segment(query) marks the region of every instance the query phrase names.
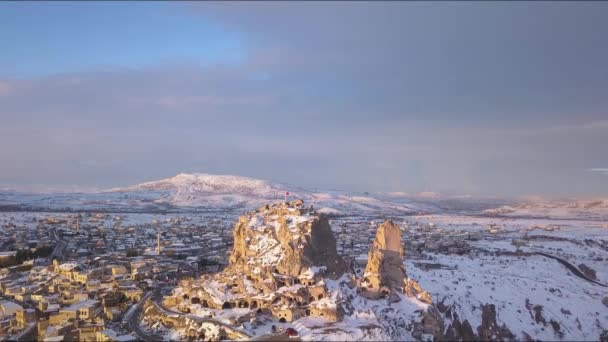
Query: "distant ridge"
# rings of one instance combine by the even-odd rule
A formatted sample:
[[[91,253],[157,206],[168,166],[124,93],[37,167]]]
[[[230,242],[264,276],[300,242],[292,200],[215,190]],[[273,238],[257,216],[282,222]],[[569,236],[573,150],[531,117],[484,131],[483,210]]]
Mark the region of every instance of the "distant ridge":
[[[141,190],[169,190],[173,189],[190,192],[214,192],[219,193],[228,192],[251,193],[255,192],[259,194],[262,193],[281,191],[283,189],[288,188],[288,186],[267,181],[247,177],[232,175],[217,175],[202,173],[181,173],[172,177],[156,181],[146,182],[123,188],[115,188],[104,191],[107,192],[136,191]]]
[[[330,215],[368,215],[388,217],[402,215],[457,212],[469,214],[480,214],[492,216],[516,216],[603,219],[608,217],[608,200],[578,200],[514,199],[446,195],[438,193],[370,192],[352,192],[337,190],[308,189],[288,184],[234,175],[217,175],[205,173],[179,173],[173,177],[122,187],[86,192],[72,192],[66,191],[47,193],[20,192],[10,189],[0,190],[0,207],[24,210],[74,210],[144,212],[177,212],[239,210],[255,209],[263,203],[285,201],[285,192],[289,192],[289,199],[299,198],[312,205],[320,212]]]

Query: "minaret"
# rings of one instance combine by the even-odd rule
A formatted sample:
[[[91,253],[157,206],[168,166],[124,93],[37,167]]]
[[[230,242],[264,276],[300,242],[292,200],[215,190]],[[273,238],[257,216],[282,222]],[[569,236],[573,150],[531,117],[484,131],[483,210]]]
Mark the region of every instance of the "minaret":
[[[76,224],[76,232],[79,233],[80,223],[80,219],[77,219]]]
[[[160,237],[160,232],[157,232],[157,254],[159,255],[161,254]]]

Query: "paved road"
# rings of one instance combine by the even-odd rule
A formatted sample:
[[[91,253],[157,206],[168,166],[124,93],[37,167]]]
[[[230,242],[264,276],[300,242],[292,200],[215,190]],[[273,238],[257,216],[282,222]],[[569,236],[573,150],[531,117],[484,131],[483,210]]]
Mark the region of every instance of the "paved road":
[[[557,260],[560,263],[569,269],[575,275],[587,281],[604,287],[608,287],[608,285],[603,284],[597,281],[592,279],[587,276],[575,266],[563,259],[546,253],[536,251],[538,252],[534,252],[539,255]]]
[[[130,310],[125,316],[125,320],[126,320],[130,330],[135,333],[137,337],[141,340],[146,341],[163,341],[162,337],[154,334],[150,334],[142,330],[139,324],[141,314],[141,310],[144,302],[149,298],[157,293],[160,293],[160,289],[158,289],[153,291],[147,292],[138,303],[134,304],[136,308],[132,311]]]
[[[59,225],[54,225],[56,226],[51,227],[51,234],[53,238],[56,242],[56,245],[50,257],[50,261],[56,258],[62,259],[63,258],[63,254],[68,244],[67,241],[62,240],[57,236],[56,229]]]
[[[53,259],[57,259],[61,260],[63,258],[63,254],[66,247],[67,247],[67,243],[62,240],[57,240],[55,249],[53,251],[50,257],[51,261]]]

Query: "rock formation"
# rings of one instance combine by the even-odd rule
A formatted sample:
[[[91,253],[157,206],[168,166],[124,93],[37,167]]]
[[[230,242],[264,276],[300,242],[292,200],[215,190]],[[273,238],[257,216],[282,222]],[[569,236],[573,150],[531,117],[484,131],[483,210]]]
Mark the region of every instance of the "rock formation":
[[[430,303],[431,299],[430,295],[420,287],[418,283],[412,279],[408,278],[403,261],[404,253],[402,245],[400,229],[392,221],[388,220],[379,226],[376,236],[368,255],[368,260],[363,277],[360,283],[360,287],[367,296],[371,298],[377,298],[383,295],[388,295],[394,290],[403,291],[408,297],[416,297],[423,302]]]
[[[507,328],[505,324],[501,326],[497,323],[496,318],[496,309],[494,304],[487,304],[482,306],[482,321],[481,325],[477,328],[479,339],[483,341],[487,341],[491,340],[496,341],[510,341],[515,340],[515,335]]]
[[[432,299],[430,294],[426,291],[422,289],[418,283],[414,280],[410,278],[406,278],[404,281],[404,286],[403,290],[408,297],[415,297],[421,301],[428,304],[432,303]]]
[[[403,263],[403,256],[404,254],[401,241],[399,228],[391,221],[386,221],[378,228],[376,236],[368,255],[368,262],[365,270],[363,282],[365,287],[371,292],[379,292],[383,287],[396,288],[403,286],[403,282],[406,277],[406,272]]]
[[[211,275],[203,275],[199,281],[182,282],[182,286],[175,289],[173,295],[164,299],[167,305],[189,310],[190,304],[199,304],[204,308],[222,309],[241,308],[249,308],[269,313],[282,320],[291,321],[305,315],[320,316],[333,320],[339,319],[340,309],[335,302],[327,298],[327,289],[323,280],[324,276],[337,277],[343,274],[346,268],[344,261],[337,253],[336,242],[327,219],[310,209],[305,209],[301,200],[264,206],[258,210],[240,217],[234,228],[234,246],[229,259],[229,265],[224,271]]]
[[[275,206],[266,205],[253,214],[240,217],[234,231],[234,247],[230,257],[228,270],[239,270],[255,279],[263,280],[272,277],[274,273],[286,276],[297,277],[305,274],[313,267],[324,268],[329,274],[338,275],[342,274],[346,268],[342,259],[338,256],[336,248],[336,241],[327,219],[303,208],[303,203],[300,199],[283,205]]]
[[[184,279],[160,304],[149,299],[144,309],[147,324],[153,327],[159,320],[162,325],[179,331],[182,338],[244,338],[238,333],[252,333],[258,324],[271,324],[275,322],[291,322],[306,316],[316,317],[331,322],[332,330],[340,334],[356,333],[352,339],[401,340],[412,338],[411,330],[406,328],[422,318],[423,311],[418,309],[430,306],[399,301],[408,296],[430,303],[430,296],[414,281],[408,278],[403,263],[403,252],[399,227],[389,221],[381,225],[369,254],[369,261],[363,279],[357,279],[355,273],[348,273],[346,264],[337,252],[336,241],[327,218],[304,206],[301,200],[264,206],[239,218],[234,228],[234,245],[229,257],[228,266],[219,273],[202,275],[199,279]],[[428,315],[419,334],[443,332],[443,325]],[[373,300],[386,294],[390,301],[368,301],[357,297],[360,293]],[[353,320],[341,320],[346,314],[360,321],[353,331]],[[303,322],[311,323],[316,320],[303,320],[293,325],[302,327]],[[199,318],[191,322],[192,317]],[[217,326],[217,331],[210,328]]]

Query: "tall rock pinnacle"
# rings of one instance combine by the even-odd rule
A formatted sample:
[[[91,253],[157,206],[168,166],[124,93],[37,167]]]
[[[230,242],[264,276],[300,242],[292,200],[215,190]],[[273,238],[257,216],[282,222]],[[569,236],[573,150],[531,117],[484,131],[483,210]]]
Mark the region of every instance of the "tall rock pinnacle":
[[[416,281],[408,278],[405,267],[403,263],[404,251],[402,246],[400,229],[390,219],[381,224],[378,228],[375,239],[370,249],[368,256],[368,262],[362,279],[359,285],[362,291],[366,293],[369,298],[377,298],[384,295],[388,295],[396,290],[405,292],[408,297],[415,297],[424,302],[430,302],[431,298],[428,292],[422,290]]]
[[[403,262],[403,258],[404,254],[401,242],[401,236],[399,228],[393,222],[389,220],[379,226],[375,239],[370,249],[368,256],[368,261],[363,278],[361,283],[361,287],[366,289],[371,295],[379,295],[383,290],[388,292],[389,289],[402,289],[406,275],[406,271]]]

